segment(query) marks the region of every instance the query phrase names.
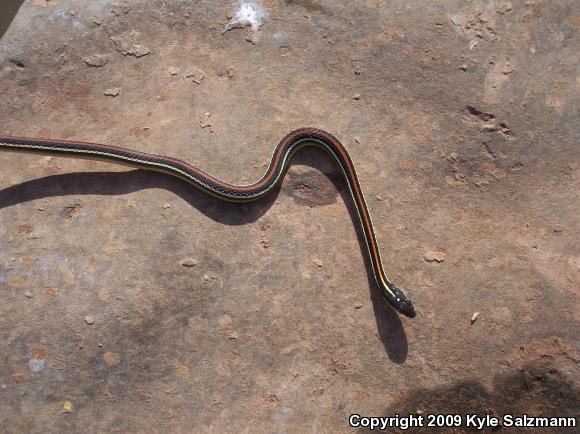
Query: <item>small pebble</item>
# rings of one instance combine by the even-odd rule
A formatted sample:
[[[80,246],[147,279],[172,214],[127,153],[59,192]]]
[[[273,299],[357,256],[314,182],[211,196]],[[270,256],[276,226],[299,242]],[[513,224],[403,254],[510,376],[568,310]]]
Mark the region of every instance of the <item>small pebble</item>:
[[[86,324],[90,325],[94,324],[95,320],[95,317],[91,315],[87,315],[84,320]]]
[[[357,93],[355,94],[354,94],[352,98],[355,100],[360,100],[361,98],[361,94]]]
[[[171,204],[169,203],[164,203],[163,205],[163,209],[166,209],[171,208]]]
[[[481,125],[480,129],[484,132],[494,132],[499,130],[499,129],[498,125],[493,124],[489,123],[484,123],[486,124]]]
[[[184,267],[190,268],[195,266],[196,264],[197,266],[197,261],[193,259],[186,259],[180,264]]]
[[[109,62],[109,58],[107,55],[101,54],[95,54],[88,56],[83,58],[83,59],[88,66],[97,67],[101,67],[105,65]]]
[[[354,305],[355,309],[359,309],[362,308],[363,304],[362,306],[362,303],[355,303]]]
[[[424,259],[429,262],[436,262],[440,263],[444,261],[447,255],[443,252],[437,251],[429,251],[424,254]]]
[[[33,294],[31,293],[33,292],[27,291],[26,290],[25,295],[28,298],[32,298]]]
[[[471,318],[471,324],[472,324],[476,321],[480,314],[480,312],[476,312],[478,311],[474,312]]]
[[[323,267],[323,262],[319,259],[314,259],[313,262],[317,267]]]
[[[462,64],[464,65],[459,66],[458,69],[462,71],[466,71],[468,69],[468,65]]]
[[[104,95],[108,96],[112,96],[114,97],[118,96],[120,92],[120,88],[116,87],[115,88],[111,88],[107,89],[104,91]]]
[[[73,405],[70,401],[65,401],[63,404],[63,412],[70,413],[72,411]]]
[[[360,142],[361,142],[359,137],[358,136],[354,136],[354,138],[353,138],[356,143],[360,144]]]

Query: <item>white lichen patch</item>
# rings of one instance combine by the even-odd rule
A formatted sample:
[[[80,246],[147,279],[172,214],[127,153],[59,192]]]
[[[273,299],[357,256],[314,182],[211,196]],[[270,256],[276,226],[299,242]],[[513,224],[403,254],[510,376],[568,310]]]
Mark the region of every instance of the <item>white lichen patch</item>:
[[[260,28],[267,17],[267,11],[258,1],[241,1],[238,6],[233,16],[225,25],[223,33],[235,28],[242,28],[250,26],[252,31],[256,32]]]

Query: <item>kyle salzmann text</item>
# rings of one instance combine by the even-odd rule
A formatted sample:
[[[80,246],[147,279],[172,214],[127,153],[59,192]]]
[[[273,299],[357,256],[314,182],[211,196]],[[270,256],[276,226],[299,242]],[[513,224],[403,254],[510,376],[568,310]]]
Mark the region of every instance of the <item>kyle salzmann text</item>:
[[[559,416],[549,417],[530,416],[525,414],[520,415],[506,414],[500,418],[490,415],[485,415],[469,414],[465,415],[453,414],[422,414],[401,416],[399,415],[380,417],[366,416],[362,416],[358,414],[351,414],[348,421],[351,427],[362,427],[372,429],[384,430],[388,428],[398,428],[402,430],[406,430],[411,428],[424,427],[442,428],[447,427],[472,427],[481,430],[485,428],[502,427],[518,427],[529,428],[540,427],[573,428],[577,426],[577,421],[575,417],[563,417]]]

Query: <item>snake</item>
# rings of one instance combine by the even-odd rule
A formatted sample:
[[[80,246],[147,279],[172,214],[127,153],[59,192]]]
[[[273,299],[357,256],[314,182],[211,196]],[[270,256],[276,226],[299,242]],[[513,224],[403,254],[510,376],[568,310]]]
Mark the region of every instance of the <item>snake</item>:
[[[281,183],[294,153],[305,146],[317,146],[326,151],[336,162],[341,172],[350,194],[366,246],[366,251],[375,281],[382,297],[390,306],[400,313],[408,317],[415,317],[416,313],[412,303],[407,294],[388,278],[383,268],[380,252],[371,218],[353,161],[345,146],[333,135],[319,128],[299,128],[287,134],[275,147],[270,163],[262,177],[257,181],[248,185],[233,185],[218,179],[187,163],[177,159],[115,146],[75,141],[7,136],[0,136],[0,150],[102,160],[123,165],[164,173],[181,179],[201,190],[222,200],[233,202],[245,202],[258,200],[269,194]]]

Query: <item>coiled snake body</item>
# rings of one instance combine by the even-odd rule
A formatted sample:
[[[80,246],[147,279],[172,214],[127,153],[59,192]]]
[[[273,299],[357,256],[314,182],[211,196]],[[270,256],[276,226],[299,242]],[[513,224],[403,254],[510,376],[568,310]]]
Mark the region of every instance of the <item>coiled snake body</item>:
[[[368,255],[374,277],[383,297],[393,308],[407,316],[414,317],[415,311],[410,300],[404,292],[388,279],[383,269],[379,250],[370,216],[353,163],[346,149],[334,136],[323,130],[314,128],[303,128],[291,132],[282,139],[275,148],[270,164],[262,178],[253,184],[241,186],[228,184],[213,177],[185,162],[171,158],[113,146],[72,141],[66,141],[47,139],[0,136],[0,150],[6,150],[98,159],[165,173],[182,179],[202,190],[221,199],[236,202],[257,200],[272,191],[280,183],[292,156],[299,148],[309,145],[319,146],[327,151],[334,159],[340,168],[354,204],[367,248]]]

